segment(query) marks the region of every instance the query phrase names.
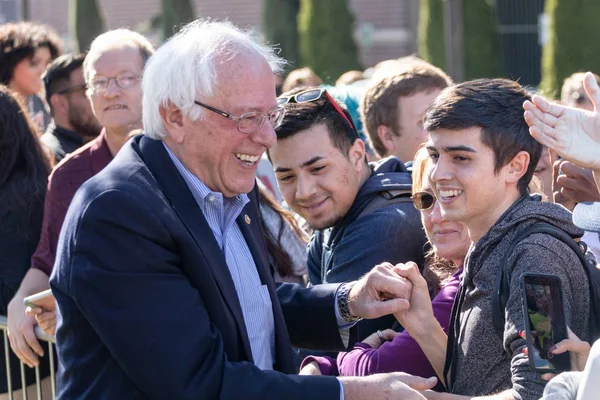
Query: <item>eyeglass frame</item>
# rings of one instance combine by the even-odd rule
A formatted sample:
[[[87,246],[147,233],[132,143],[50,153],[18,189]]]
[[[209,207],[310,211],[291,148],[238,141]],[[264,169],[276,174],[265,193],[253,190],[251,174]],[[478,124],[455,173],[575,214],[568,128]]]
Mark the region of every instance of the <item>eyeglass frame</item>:
[[[122,86],[119,82],[119,77],[124,78],[126,73],[122,73],[115,76],[109,77],[103,77],[107,79],[106,87],[101,90],[97,90],[94,86],[94,79],[90,80],[86,85],[88,89],[92,94],[99,93],[104,93],[109,88],[111,80],[114,80],[117,86],[121,89],[129,89],[135,86],[135,84],[140,82],[141,75],[137,74],[139,75],[125,76],[128,78],[132,78],[136,82],[129,86]]]
[[[278,124],[271,124],[274,130],[279,127],[285,115],[285,108],[280,105],[271,110],[267,112],[252,111],[244,113],[239,116],[232,115],[224,111],[208,105],[204,103],[194,100],[195,104],[211,111],[231,120],[236,121],[237,125],[237,130],[241,133],[250,135],[257,132],[261,129],[264,124],[265,120],[269,119],[270,120],[269,115],[278,110],[282,113],[278,118]],[[240,129],[240,122],[247,114],[258,114],[262,116],[262,120],[255,130],[251,132],[245,132]]]
[[[335,99],[328,93],[326,89],[322,88],[312,88],[300,92],[290,96],[281,96],[277,98],[278,105],[284,105],[289,103],[293,99],[295,103],[299,104],[311,102],[319,100],[324,94],[326,98],[329,102],[334,108],[352,128],[356,132],[355,126],[346,115]],[[319,95],[316,97],[308,100],[302,101],[297,101],[297,96],[307,93],[313,91],[319,91]],[[284,100],[288,100],[284,102],[280,102],[280,100]]]
[[[434,195],[428,192],[424,191],[414,193],[411,197],[411,199],[415,208],[420,211],[424,211],[430,209],[435,205],[436,199]],[[430,205],[427,207],[420,207],[416,204],[419,203],[423,203],[422,199],[425,195],[430,196],[432,200]]]

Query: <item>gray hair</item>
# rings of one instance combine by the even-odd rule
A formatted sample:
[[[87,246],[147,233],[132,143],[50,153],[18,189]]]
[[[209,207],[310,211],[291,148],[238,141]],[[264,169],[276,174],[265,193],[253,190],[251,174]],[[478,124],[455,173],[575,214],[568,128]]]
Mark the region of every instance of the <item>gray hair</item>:
[[[184,115],[193,121],[202,118],[203,110],[199,107],[194,107],[197,96],[209,97],[215,95],[218,63],[229,61],[242,54],[261,57],[268,63],[274,73],[280,72],[286,61],[276,55],[274,48],[256,41],[249,32],[242,31],[231,23],[206,20],[196,20],[183,28],[158,49],[147,64],[142,81],[143,101],[143,123],[145,134],[154,139],[159,140],[166,136],[167,132],[160,114],[159,109],[171,104],[179,108]]]

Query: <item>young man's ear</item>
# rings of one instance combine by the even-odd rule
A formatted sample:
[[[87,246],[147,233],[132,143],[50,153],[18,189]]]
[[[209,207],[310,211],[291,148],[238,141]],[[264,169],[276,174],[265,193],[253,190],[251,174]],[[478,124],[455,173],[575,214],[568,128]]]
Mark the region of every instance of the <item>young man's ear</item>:
[[[530,162],[530,154],[525,151],[521,151],[515,155],[508,165],[507,183],[517,183],[526,173],[528,169]]]
[[[159,112],[161,116],[166,129],[169,133],[169,136],[176,142],[180,144],[183,143],[184,139],[185,133],[183,129],[183,116],[180,109],[172,104],[168,105],[159,107]]]
[[[395,144],[393,138],[394,134],[390,128],[384,125],[379,125],[377,129],[377,135],[380,141],[386,149],[386,154],[383,154],[380,156],[385,157],[394,153],[395,148]]]
[[[365,164],[366,151],[364,142],[360,139],[356,139],[354,143],[349,150],[348,157],[350,161],[354,166],[357,171],[359,171],[362,169],[362,165]]]

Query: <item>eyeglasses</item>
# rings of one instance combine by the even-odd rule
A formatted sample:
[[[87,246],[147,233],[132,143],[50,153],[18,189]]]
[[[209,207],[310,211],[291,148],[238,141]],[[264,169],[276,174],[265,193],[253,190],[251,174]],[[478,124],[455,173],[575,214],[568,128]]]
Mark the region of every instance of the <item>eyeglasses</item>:
[[[218,109],[197,101],[193,101],[198,105],[222,116],[237,122],[237,128],[239,132],[246,134],[252,134],[260,130],[263,125],[265,120],[268,119],[274,130],[280,126],[285,114],[284,108],[278,105],[276,108],[268,112],[249,112],[245,113],[240,116],[235,116]]]
[[[74,86],[56,92],[57,94],[61,94],[62,95],[67,94],[81,90],[83,90],[87,88],[87,87],[86,83]]]
[[[425,192],[418,192],[411,196],[414,206],[419,210],[426,210],[430,208],[434,205],[436,199],[431,193]]]
[[[298,104],[315,101],[321,98],[324,94],[326,98],[329,102],[334,108],[354,130],[354,125],[349,119],[338,104],[325,89],[321,88],[315,88],[306,90],[291,96],[280,96],[277,100],[278,105],[282,105],[286,104],[290,102],[294,102]]]
[[[111,80],[113,80],[116,82],[117,86],[123,89],[128,89],[136,85],[140,79],[140,75],[124,74],[120,74],[114,77],[95,77],[89,84],[90,90],[94,93],[101,93],[107,90]]]

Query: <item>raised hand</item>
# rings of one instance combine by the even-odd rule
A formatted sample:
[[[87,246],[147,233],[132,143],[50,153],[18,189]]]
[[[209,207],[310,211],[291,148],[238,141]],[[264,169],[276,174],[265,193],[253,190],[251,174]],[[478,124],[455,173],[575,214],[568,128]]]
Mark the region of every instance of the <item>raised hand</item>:
[[[588,111],[572,108],[549,102],[541,97],[534,94],[532,102],[526,101],[523,106],[525,110],[524,117],[530,128],[531,135],[542,144],[555,151],[558,155],[583,167],[594,169],[600,169],[600,157],[596,156],[600,153],[600,89],[591,73],[587,73],[584,79],[584,88],[594,107],[594,111]]]

